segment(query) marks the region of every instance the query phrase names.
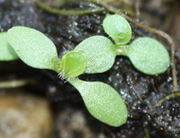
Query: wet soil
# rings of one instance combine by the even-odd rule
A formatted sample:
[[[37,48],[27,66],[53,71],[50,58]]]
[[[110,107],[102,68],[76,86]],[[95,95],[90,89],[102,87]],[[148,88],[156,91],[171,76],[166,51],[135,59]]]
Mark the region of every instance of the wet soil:
[[[137,71],[132,65],[126,57],[118,57],[112,69],[106,73],[91,75],[84,75],[80,78],[87,80],[97,80],[105,82],[109,84],[119,92],[125,100],[128,107],[129,114],[129,118],[126,124],[117,128],[113,128],[99,122],[89,115],[84,105],[80,96],[72,86],[62,80],[59,79],[56,73],[50,71],[33,69],[24,65],[21,61],[17,61],[8,63],[0,63],[0,80],[4,80],[16,78],[23,78],[28,77],[35,78],[38,82],[37,84],[22,88],[31,93],[45,97],[46,97],[51,104],[55,117],[68,108],[74,111],[79,110],[81,111],[87,120],[87,127],[92,130],[89,132],[96,134],[103,133],[104,137],[111,138],[143,138],[149,136],[153,138],[176,138],[180,137],[180,99],[174,98],[163,103],[159,106],[154,108],[153,107],[160,99],[172,93],[172,80],[170,67],[164,74],[156,76],[151,76],[145,75]],[[105,35],[101,27],[102,20],[107,12],[81,16],[61,16],[52,14],[45,11],[39,7],[33,2],[29,1],[24,2],[20,0],[0,0],[0,31],[5,31],[9,28],[16,25],[21,25],[36,28],[44,33],[56,44],[58,51],[60,57],[68,51],[73,49],[76,45],[84,39],[93,35]],[[134,37],[141,35],[156,37],[154,35],[137,28],[132,24],[134,32]],[[178,80],[180,80],[179,74],[180,66],[180,53],[176,51],[176,60],[178,75]],[[60,137],[55,129],[53,138],[57,138]],[[75,4],[76,8],[81,8],[84,3],[80,3],[80,5]],[[79,135],[79,138],[85,136]],[[85,6],[89,6],[87,2]]]

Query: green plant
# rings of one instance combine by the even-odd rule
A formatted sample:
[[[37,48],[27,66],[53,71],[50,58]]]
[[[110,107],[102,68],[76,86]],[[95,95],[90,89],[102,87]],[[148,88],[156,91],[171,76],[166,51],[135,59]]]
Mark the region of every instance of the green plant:
[[[130,26],[128,22],[122,17],[118,15],[107,15],[103,22],[104,31],[115,41],[113,42],[106,37],[102,36],[93,36],[83,41],[76,46],[74,50],[67,53],[59,60],[55,46],[51,40],[47,38],[44,34],[34,29],[26,27],[19,26],[10,28],[6,34],[7,39],[0,38],[1,41],[5,41],[0,47],[12,47],[18,56],[23,62],[32,67],[42,69],[47,69],[55,71],[64,79],[65,79],[77,89],[81,95],[88,110],[94,117],[103,122],[112,126],[119,126],[125,123],[127,119],[128,114],[126,106],[117,91],[110,86],[104,83],[100,82],[90,82],[81,80],[77,77],[84,73],[92,74],[95,73],[100,73],[104,72],[108,70],[113,66],[116,56],[119,55],[127,56],[132,62],[135,67],[140,71],[147,74],[152,75],[156,75],[162,73],[167,70],[170,61],[169,56],[167,51],[161,43],[151,38],[145,37],[140,37],[128,44],[130,40],[132,35],[132,31]],[[8,51],[4,56],[9,55]]]

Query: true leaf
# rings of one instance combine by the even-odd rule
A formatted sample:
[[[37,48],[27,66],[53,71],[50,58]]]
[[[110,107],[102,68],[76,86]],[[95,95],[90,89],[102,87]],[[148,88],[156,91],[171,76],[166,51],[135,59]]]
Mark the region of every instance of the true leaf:
[[[8,41],[15,51],[21,60],[23,61],[30,66],[35,67],[33,68],[48,69],[54,69],[54,64],[53,60],[57,58],[57,53],[56,48],[52,41],[42,33],[34,29],[26,27],[20,26],[16,26],[18,27],[12,27],[12,28],[8,30],[8,38],[7,36]]]
[[[103,36],[93,36],[91,37],[86,39],[79,44],[75,49],[75,51],[83,51],[86,56],[88,60],[87,67],[85,71],[87,73],[101,73],[106,71],[110,69],[114,63],[115,58],[116,54],[115,46],[113,44],[109,39]]]
[[[16,60],[18,57],[14,50],[13,49],[8,43],[7,38],[7,33],[6,32],[2,32],[1,34],[0,32],[0,53],[1,51],[0,57],[0,61],[9,61]]]
[[[83,73],[85,70],[87,64],[87,60],[83,53],[78,51],[72,51],[70,52],[69,52],[65,55],[63,57],[60,64],[60,74],[62,74],[62,77],[67,78],[71,78],[76,77]]]
[[[115,14],[113,15],[107,15],[103,21],[103,27],[105,31],[116,43],[117,44],[119,45],[120,44],[122,45],[128,43],[131,38],[132,34],[131,26],[130,25],[125,18],[119,15]]]
[[[100,82],[88,82],[77,79],[73,79],[75,80],[71,80],[70,82],[80,93],[88,110],[92,116],[93,116],[97,119],[109,125],[117,127],[124,124],[126,122],[127,118],[127,109],[125,104],[121,97],[117,92],[117,91],[108,85],[104,83]]]
[[[159,74],[165,72],[169,66],[170,62],[169,54],[168,53],[164,46],[161,43],[154,39],[147,37],[140,37],[132,42],[128,47],[127,51],[127,55],[130,59],[135,67],[140,71],[146,74],[153,75]]]

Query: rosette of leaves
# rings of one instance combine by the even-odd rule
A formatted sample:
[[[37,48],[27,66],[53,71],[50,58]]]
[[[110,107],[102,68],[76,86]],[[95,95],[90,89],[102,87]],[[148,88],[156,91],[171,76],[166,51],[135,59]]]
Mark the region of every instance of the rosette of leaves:
[[[55,71],[64,79],[65,79],[76,88],[82,97],[84,101],[85,105],[90,113],[92,115],[99,120],[103,122],[112,126],[119,126],[125,123],[127,119],[127,109],[122,98],[117,92],[117,91],[110,86],[104,83],[100,82],[90,82],[81,80],[76,77],[84,73],[87,68],[88,64],[88,58],[85,52],[81,51],[76,51],[74,50],[67,53],[60,59],[58,57],[56,48],[52,41],[42,33],[34,29],[26,27],[21,26],[17,26],[8,30],[8,35],[7,33],[8,40],[7,40],[19,57],[23,62],[32,67],[42,69],[47,69]]]
[[[0,34],[0,40],[5,42],[0,42],[0,48],[5,47],[10,47],[14,55],[14,60],[18,56],[23,62],[32,67],[42,69],[47,69],[55,71],[64,79],[65,79],[77,89],[81,96],[90,114],[99,120],[109,125],[117,127],[125,123],[127,119],[128,114],[126,106],[123,100],[116,90],[110,86],[104,83],[100,82],[90,82],[78,79],[78,76],[84,73],[92,74],[93,73],[100,73],[104,72],[108,70],[113,66],[115,59],[117,55],[127,56],[131,61],[134,66],[140,71],[146,74],[151,75],[156,75],[162,73],[167,70],[170,61],[169,56],[167,51],[161,43],[154,39],[147,37],[141,37],[129,43],[131,39],[132,35],[132,31],[129,23],[122,16],[116,15],[107,15],[103,22],[103,27],[106,33],[112,38],[113,42],[108,38],[104,36],[93,36],[84,40],[76,46],[74,50],[66,53],[61,59],[58,57],[56,48],[52,41],[42,33],[34,29],[26,27],[20,26],[12,27],[6,34],[6,39],[1,40],[2,36]],[[7,52],[4,55],[4,59],[6,55],[11,54]]]

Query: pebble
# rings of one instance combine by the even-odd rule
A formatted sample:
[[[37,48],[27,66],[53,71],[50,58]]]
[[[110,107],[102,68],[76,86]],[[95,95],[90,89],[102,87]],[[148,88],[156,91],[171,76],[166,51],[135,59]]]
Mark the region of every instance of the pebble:
[[[6,95],[0,95],[0,138],[49,138],[52,131],[52,118],[51,111],[47,102],[47,101],[41,98],[34,96],[33,96],[26,94],[18,94],[14,95],[14,94],[9,95],[4,94]]]

